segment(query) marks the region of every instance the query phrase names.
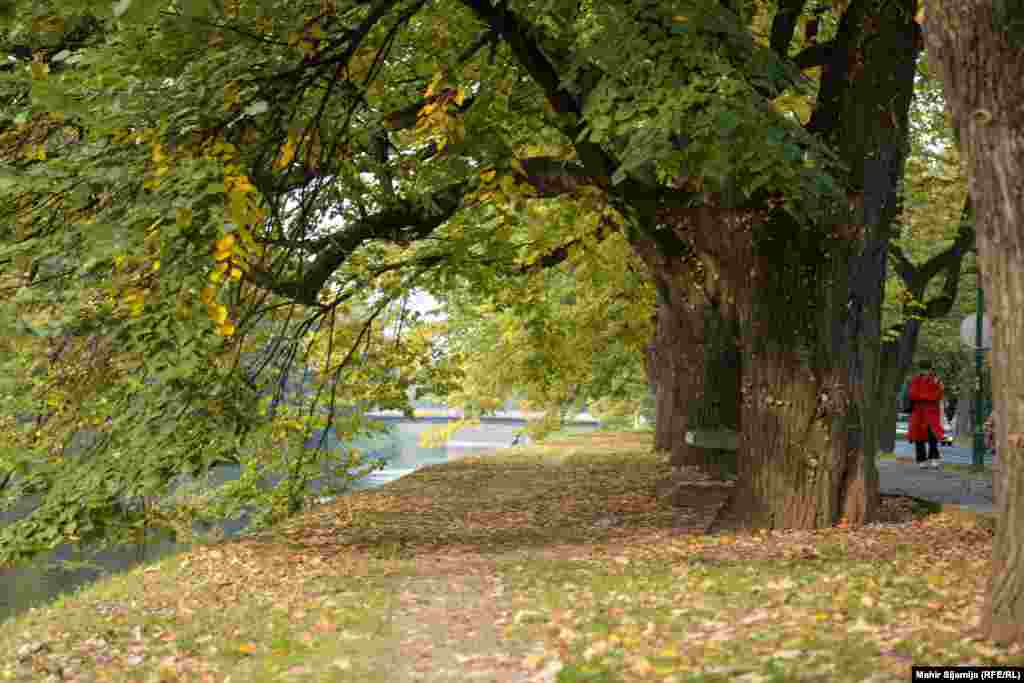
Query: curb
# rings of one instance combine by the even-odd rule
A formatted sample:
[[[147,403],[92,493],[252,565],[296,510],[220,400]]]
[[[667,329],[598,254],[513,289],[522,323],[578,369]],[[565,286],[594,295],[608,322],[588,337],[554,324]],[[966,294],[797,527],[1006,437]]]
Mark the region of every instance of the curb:
[[[996,510],[980,510],[972,506],[946,503],[940,503],[916,496],[905,494],[881,494],[885,495],[897,495],[901,497],[909,498],[926,504],[938,506],[940,514],[945,514],[962,523],[981,528],[994,533],[998,519]]]

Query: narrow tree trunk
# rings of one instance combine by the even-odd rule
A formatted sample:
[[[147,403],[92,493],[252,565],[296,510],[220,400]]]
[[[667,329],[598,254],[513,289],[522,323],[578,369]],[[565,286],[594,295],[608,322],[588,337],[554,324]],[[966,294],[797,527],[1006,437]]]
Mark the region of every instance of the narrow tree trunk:
[[[988,0],[939,0],[928,5],[926,38],[945,88],[947,106],[959,136],[959,147],[969,166],[970,192],[976,215],[978,258],[994,332],[992,364],[994,409],[997,417],[997,447],[1001,464],[1002,492],[998,505],[999,519],[992,557],[992,575],[983,612],[982,628],[992,639],[1005,642],[1024,642],[1024,460],[1024,236],[1024,12],[1018,4]]]
[[[880,437],[878,451],[884,453],[891,453],[895,452],[897,437],[896,431],[898,419],[898,398],[893,398],[883,414],[880,425]]]
[[[973,434],[974,430],[971,407],[974,403],[972,394],[967,393],[960,394],[969,398],[962,398],[958,401],[955,419],[956,431],[958,435]]]
[[[916,349],[921,324],[919,320],[911,319],[905,321],[897,339],[883,344],[881,378],[876,396],[882,411],[879,418],[879,443],[878,450],[885,452],[894,452],[896,443],[896,431],[897,416],[900,411],[899,400],[899,392],[911,368],[913,356]]]
[[[648,369],[649,379],[655,388],[656,413],[655,422],[655,449],[672,453],[682,441],[687,427],[687,412],[689,395],[701,388],[694,385],[695,378],[693,370],[702,370],[702,367],[693,367],[701,350],[695,343],[695,330],[679,315],[679,311],[669,305],[660,305],[653,339],[648,352]]]
[[[908,144],[909,111],[920,44],[918,28],[912,20],[917,0],[875,0],[851,5],[840,26],[839,45],[827,67],[837,78],[828,89],[823,81],[815,114],[808,126],[833,144],[850,170],[847,187],[860,200],[853,223],[863,226],[863,239],[848,263],[849,301],[834,300],[835,313],[843,319],[842,341],[834,351],[847,359],[846,379],[850,382],[854,410],[848,416],[846,451],[849,465],[844,482],[843,516],[853,525],[872,521],[878,506],[878,473],[875,460],[882,407],[877,398],[882,381],[881,346],[881,307],[884,294],[890,227],[898,209],[898,195]],[[826,126],[837,117],[839,125]]]

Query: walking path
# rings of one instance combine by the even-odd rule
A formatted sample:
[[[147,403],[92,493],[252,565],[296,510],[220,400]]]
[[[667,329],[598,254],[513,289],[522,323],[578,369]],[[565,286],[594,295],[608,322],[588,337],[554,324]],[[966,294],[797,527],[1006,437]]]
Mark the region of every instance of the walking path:
[[[897,444],[896,459],[878,459],[878,466],[881,492],[885,494],[909,496],[975,513],[994,515],[995,509],[990,473],[980,474],[952,470],[947,467],[939,470],[921,470],[913,460],[913,452],[909,444]],[[943,462],[962,464],[969,463],[970,449],[949,447],[942,449]]]

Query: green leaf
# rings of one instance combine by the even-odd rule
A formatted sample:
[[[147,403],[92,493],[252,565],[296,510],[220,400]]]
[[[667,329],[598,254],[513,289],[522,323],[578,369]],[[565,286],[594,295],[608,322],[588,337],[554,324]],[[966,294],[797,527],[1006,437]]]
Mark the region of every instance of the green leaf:
[[[786,143],[783,147],[783,152],[785,157],[788,161],[795,162],[800,161],[803,156],[802,150],[796,145],[792,143]]]
[[[730,109],[722,112],[718,118],[718,123],[721,133],[727,135],[734,131],[739,126],[740,122],[739,116],[732,110]]]

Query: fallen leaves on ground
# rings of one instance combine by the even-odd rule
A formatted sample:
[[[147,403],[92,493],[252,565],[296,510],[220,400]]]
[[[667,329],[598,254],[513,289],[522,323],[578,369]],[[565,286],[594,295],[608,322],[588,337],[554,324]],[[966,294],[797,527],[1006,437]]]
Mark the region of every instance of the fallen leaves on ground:
[[[911,664],[1023,664],[1021,652],[977,639],[976,631],[991,549],[991,534],[950,515],[923,516],[919,504],[907,499],[884,498],[883,524],[809,532],[705,533],[724,503],[729,487],[670,470],[637,435],[598,434],[493,457],[479,457],[422,469],[379,490],[362,492],[312,510],[269,534],[203,547],[115,578],[13,620],[0,629],[1,681],[57,681],[439,681],[483,680],[500,682],[653,681],[681,683],[697,673],[705,680],[907,680]]]

